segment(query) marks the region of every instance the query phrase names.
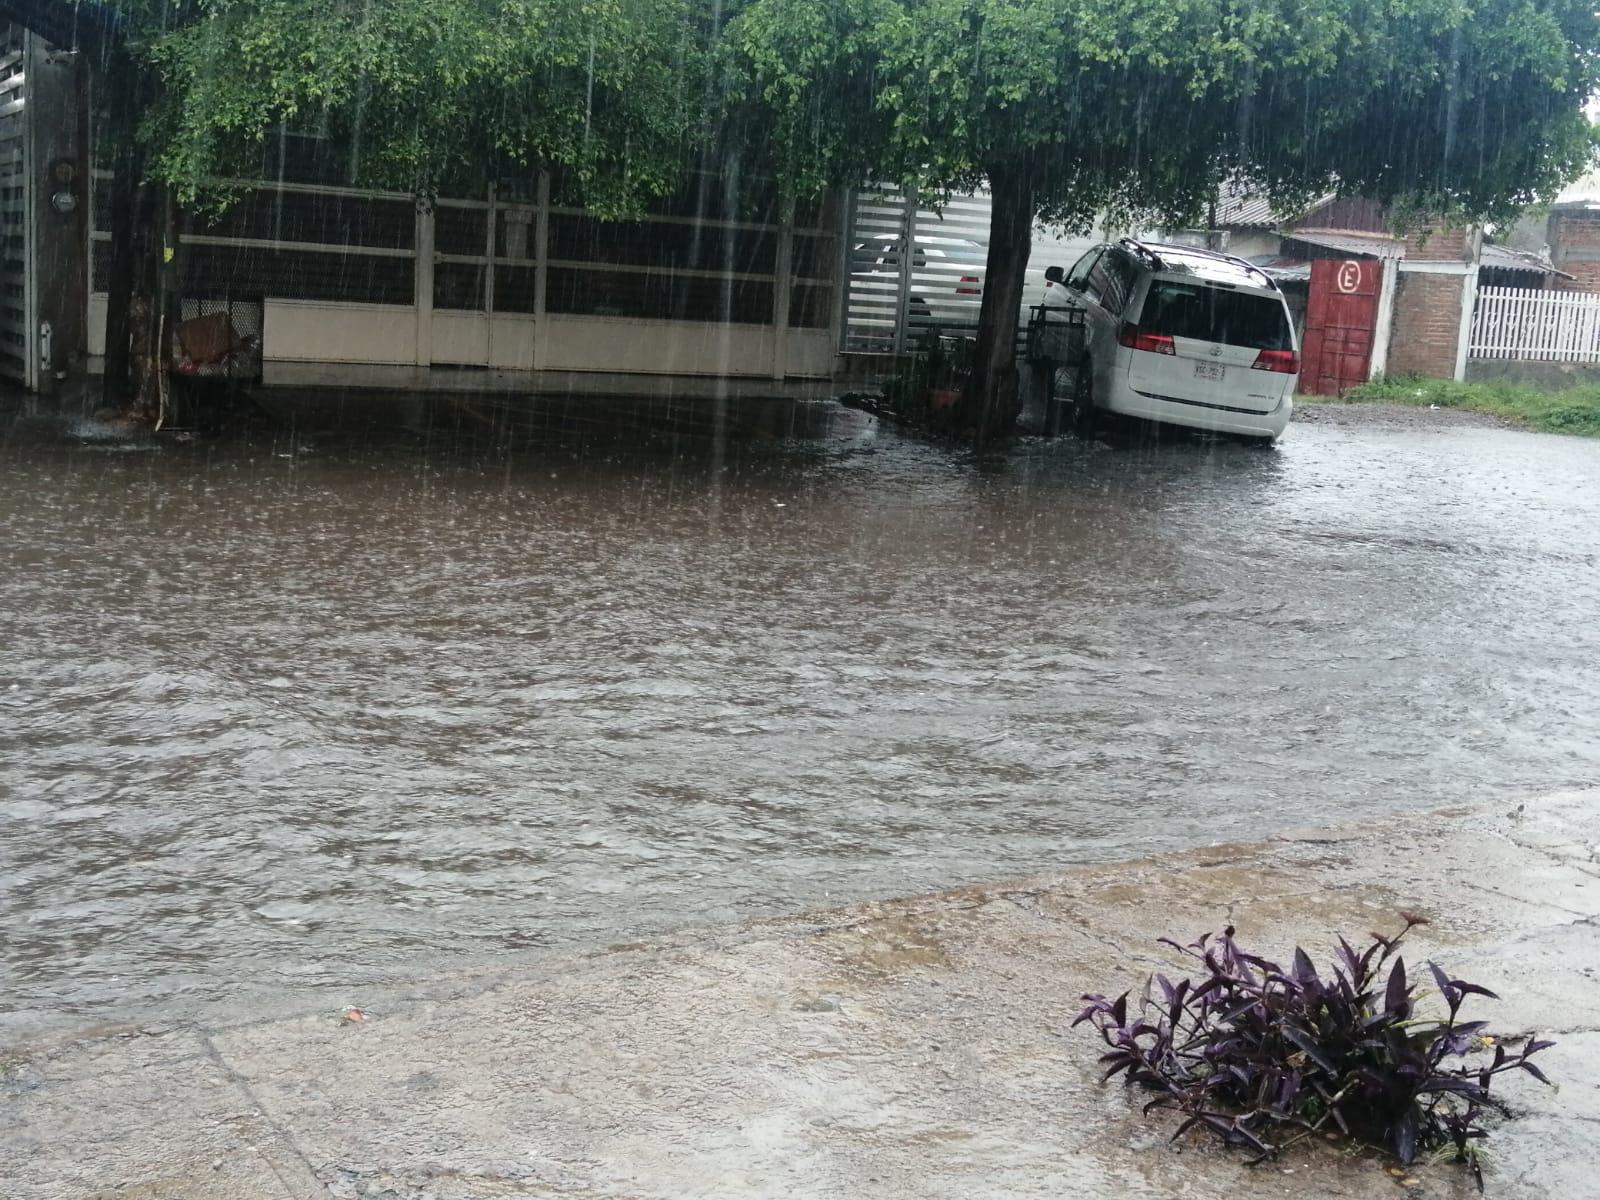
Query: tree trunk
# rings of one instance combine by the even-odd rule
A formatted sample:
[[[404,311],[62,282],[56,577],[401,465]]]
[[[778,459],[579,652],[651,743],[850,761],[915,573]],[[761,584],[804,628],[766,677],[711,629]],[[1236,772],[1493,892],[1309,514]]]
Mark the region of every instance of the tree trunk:
[[[1034,180],[1026,164],[1015,162],[989,168],[992,205],[990,239],[972,370],[960,404],[958,420],[962,428],[980,439],[1007,436],[1013,429],[1021,408],[1015,345],[1036,208]]]
[[[110,156],[114,170],[109,199],[110,253],[103,384],[103,404],[121,410],[129,400],[132,371],[130,313],[141,257],[135,210],[142,166],[137,139],[137,106],[130,92],[136,85],[137,72],[124,50],[114,52],[107,77],[113,99],[109,126]]]
[[[176,257],[177,241],[176,198],[171,187],[164,183],[148,183],[142,186],[136,224],[147,235],[132,311],[143,314],[144,326],[132,329],[133,411],[159,431],[169,416],[170,346],[177,310],[177,284]]]

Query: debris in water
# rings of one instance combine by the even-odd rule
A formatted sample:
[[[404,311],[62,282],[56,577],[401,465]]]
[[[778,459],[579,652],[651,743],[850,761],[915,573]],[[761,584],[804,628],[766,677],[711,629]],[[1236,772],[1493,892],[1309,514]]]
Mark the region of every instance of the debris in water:
[[[796,1001],[794,1007],[796,1011],[812,1013],[831,1013],[840,1011],[840,1005],[837,999],[819,996]]]

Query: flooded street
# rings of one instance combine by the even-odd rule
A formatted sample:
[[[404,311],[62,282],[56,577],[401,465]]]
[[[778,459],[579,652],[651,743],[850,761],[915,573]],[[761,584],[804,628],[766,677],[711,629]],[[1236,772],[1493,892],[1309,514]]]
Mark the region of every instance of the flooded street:
[[[403,433],[362,438],[290,431],[149,445],[89,443],[0,426],[0,1034],[172,1015],[247,1018],[297,1004],[359,1001],[362,989],[445,971],[501,966],[550,950],[1199,843],[1596,782],[1600,762],[1600,442],[1470,428],[1430,431],[1299,425],[1276,452],[1190,442],[1155,447],[1028,441],[986,458],[903,439],[842,410],[818,437],[686,440],[654,453],[602,445],[507,451]]]

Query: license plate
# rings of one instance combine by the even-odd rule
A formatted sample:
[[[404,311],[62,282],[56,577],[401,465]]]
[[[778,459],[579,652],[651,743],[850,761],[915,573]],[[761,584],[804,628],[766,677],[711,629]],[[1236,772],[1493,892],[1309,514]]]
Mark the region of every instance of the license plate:
[[[1214,381],[1222,381],[1225,376],[1225,364],[1203,361],[1196,361],[1194,368],[1194,374],[1196,378]]]

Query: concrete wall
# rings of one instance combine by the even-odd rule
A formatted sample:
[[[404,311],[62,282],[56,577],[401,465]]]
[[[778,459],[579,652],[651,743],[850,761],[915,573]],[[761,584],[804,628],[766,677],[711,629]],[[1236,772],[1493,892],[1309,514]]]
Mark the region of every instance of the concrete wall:
[[[1247,259],[1270,254],[1276,254],[1281,250],[1282,238],[1278,233],[1269,230],[1259,231],[1234,230],[1229,232],[1222,248],[1228,254]]]
[[[1600,385],[1600,364],[1509,360],[1472,359],[1467,363],[1466,380],[1474,382],[1500,382],[1522,384],[1557,391],[1572,387]]]
[[[548,315],[541,321],[518,315],[496,315],[491,333],[487,316],[434,313],[434,346],[442,344],[441,324],[461,325],[447,336],[454,342],[473,342],[498,369],[532,371],[536,336],[545,337],[544,366],[549,370],[676,375],[827,378],[835,367],[835,333],[830,329],[776,329],[770,326]],[[270,362],[415,366],[417,315],[415,308],[268,299],[266,303],[264,358]],[[89,306],[92,355],[104,354],[105,296],[96,294]]]

